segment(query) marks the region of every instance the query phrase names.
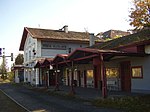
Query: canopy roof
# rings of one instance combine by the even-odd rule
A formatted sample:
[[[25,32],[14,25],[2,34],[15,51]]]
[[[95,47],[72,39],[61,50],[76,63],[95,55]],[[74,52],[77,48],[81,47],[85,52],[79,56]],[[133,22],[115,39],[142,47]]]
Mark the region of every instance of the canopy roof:
[[[150,29],[147,29],[143,30],[133,34],[125,36],[119,38],[104,42],[105,43],[96,44],[90,47],[90,48],[99,49],[115,49],[125,47],[142,45],[150,44]]]

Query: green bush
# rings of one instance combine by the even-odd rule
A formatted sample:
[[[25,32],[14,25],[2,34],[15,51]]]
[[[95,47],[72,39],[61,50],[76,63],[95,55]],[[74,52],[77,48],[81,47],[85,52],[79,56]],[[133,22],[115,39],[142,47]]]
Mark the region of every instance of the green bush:
[[[14,74],[15,73],[11,72],[6,73],[8,74],[8,78],[10,81],[14,81]]]
[[[143,96],[133,96],[117,97],[113,97],[105,99],[98,99],[93,101],[92,103],[97,106],[99,107],[114,108],[124,110],[128,112],[150,112],[150,95],[145,95]]]

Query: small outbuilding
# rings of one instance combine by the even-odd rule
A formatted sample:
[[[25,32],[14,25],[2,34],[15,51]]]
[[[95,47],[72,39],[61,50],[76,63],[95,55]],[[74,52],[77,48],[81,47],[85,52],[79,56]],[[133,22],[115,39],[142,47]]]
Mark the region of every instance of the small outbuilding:
[[[24,81],[24,66],[22,65],[16,65],[13,67],[14,75],[14,81],[15,83],[19,83]]]

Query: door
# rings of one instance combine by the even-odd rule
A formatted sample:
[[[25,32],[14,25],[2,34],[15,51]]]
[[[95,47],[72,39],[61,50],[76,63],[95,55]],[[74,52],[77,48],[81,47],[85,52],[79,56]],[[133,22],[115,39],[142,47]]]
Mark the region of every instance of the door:
[[[78,73],[78,86],[81,87],[81,74],[79,70]]]
[[[49,70],[49,84],[50,86],[54,86],[56,81],[55,74],[54,70]]]
[[[121,62],[120,64],[121,72],[120,70],[121,74],[120,72],[121,83],[121,87],[122,91],[130,92],[131,90],[131,68],[130,61],[123,61],[125,62]]]
[[[80,74],[81,80],[81,87],[86,87],[86,79],[85,72],[83,71],[81,71],[81,76]]]

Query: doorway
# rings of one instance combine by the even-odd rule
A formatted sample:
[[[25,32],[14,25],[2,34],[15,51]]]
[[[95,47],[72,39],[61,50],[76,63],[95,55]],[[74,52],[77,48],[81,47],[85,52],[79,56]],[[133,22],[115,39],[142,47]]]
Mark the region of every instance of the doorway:
[[[53,70],[49,70],[49,84],[50,86],[54,86],[56,81],[56,77],[55,79],[56,75],[55,77],[55,71]]]
[[[124,61],[120,63],[120,69],[121,67],[120,73],[121,83],[121,87],[122,91],[130,92],[131,90],[131,66],[130,61]]]

